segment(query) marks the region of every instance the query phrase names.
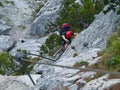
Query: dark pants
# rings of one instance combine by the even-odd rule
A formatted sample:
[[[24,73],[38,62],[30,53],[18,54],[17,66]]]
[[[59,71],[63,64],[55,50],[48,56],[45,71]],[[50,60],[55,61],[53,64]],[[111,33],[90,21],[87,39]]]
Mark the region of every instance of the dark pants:
[[[66,43],[66,41],[62,40],[61,44],[62,46],[62,50],[66,50],[66,49],[69,45],[71,42],[71,40],[69,40],[69,43]]]

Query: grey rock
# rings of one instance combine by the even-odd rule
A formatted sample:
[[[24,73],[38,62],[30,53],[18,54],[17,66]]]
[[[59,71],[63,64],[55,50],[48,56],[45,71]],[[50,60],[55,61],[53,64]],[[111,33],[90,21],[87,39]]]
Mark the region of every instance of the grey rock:
[[[1,35],[0,38],[0,48],[4,51],[8,51],[15,45],[15,41],[13,40],[11,36],[9,36]]]
[[[33,86],[32,82],[31,82],[29,77],[27,75],[15,76],[4,76],[0,75],[0,90],[28,90]],[[33,78],[36,84],[37,79],[41,76],[39,75],[31,75]]]
[[[108,12],[105,16],[102,11],[99,15],[98,14],[95,20],[93,22],[88,28],[84,30],[80,33],[79,34],[72,42],[71,45],[72,47],[72,45],[75,46],[75,49],[77,53],[84,52],[89,49],[92,48],[100,48],[102,51],[106,46],[106,42],[108,38],[112,33],[116,32],[119,22],[120,18],[120,15],[117,15],[117,13],[112,11]],[[69,56],[73,55],[74,51],[73,53],[73,50],[70,49],[70,46],[63,55],[64,56]],[[85,47],[86,45],[87,43],[87,47]]]
[[[9,33],[11,29],[11,27],[6,25],[0,25],[0,35],[3,34],[1,35],[5,34],[3,35],[9,34]]]
[[[55,64],[61,65],[70,66],[74,65],[76,62],[80,62],[80,60],[85,60],[90,63],[97,63],[97,62],[99,58],[100,57],[92,59],[94,58],[92,57],[97,57],[97,52],[104,49],[106,46],[106,42],[109,36],[110,35],[115,32],[116,32],[118,24],[119,24],[120,16],[116,13],[112,11],[109,11],[105,16],[102,12],[98,15],[97,15],[95,20],[94,21],[88,28],[83,31],[75,38],[71,44],[74,46],[75,46],[75,50],[71,49],[69,46],[62,56]],[[77,86],[72,84],[74,83],[68,81],[73,81],[81,77],[80,81],[81,80],[84,80],[82,79],[92,76],[90,75],[94,76],[95,73],[91,72],[81,72],[81,73],[74,75],[77,71],[65,69],[66,68],[59,68],[55,67],[51,68],[51,66],[46,66],[46,69],[45,67],[41,65],[36,67],[36,70],[43,70],[44,67],[43,76],[43,78],[41,77],[43,80],[39,79],[37,84],[34,88],[33,90],[38,90],[38,89],[42,90],[46,89],[47,90],[51,90],[56,87],[54,86],[53,86],[51,82],[57,83],[57,80],[62,80],[62,86],[59,81],[58,85],[61,85],[61,88],[66,85],[67,86],[72,90],[75,90],[71,88],[77,88]],[[75,55],[73,54],[76,53],[79,55],[74,58],[71,56]],[[50,78],[53,77],[54,77],[54,81]],[[96,50],[93,48],[98,48],[101,50],[96,49]],[[52,72],[50,75],[50,71]],[[89,89],[85,89],[85,90],[89,90]],[[94,90],[93,89],[90,89],[90,90]],[[59,76],[60,74],[61,76],[61,77]],[[98,89],[94,89],[95,90],[97,90]],[[63,74],[65,75],[62,75]],[[78,78],[77,76],[78,75]]]
[[[45,7],[42,7],[38,14],[38,18],[35,19],[31,26],[29,31],[27,32],[32,36],[38,36],[39,37],[44,36],[46,31],[48,31],[48,27],[49,29],[48,24],[50,24],[50,22],[54,22],[55,21],[58,16],[59,18],[59,13],[61,9],[61,2],[64,0],[48,0],[44,6]]]
[[[10,54],[14,56],[16,55],[18,49],[25,50],[28,52],[35,54],[38,54],[39,55],[40,50],[40,46],[44,43],[47,38],[48,37],[42,37],[44,38],[36,39],[29,39],[19,40],[18,43],[17,41],[15,46],[10,52]],[[35,56],[34,55],[34,57],[35,57]]]

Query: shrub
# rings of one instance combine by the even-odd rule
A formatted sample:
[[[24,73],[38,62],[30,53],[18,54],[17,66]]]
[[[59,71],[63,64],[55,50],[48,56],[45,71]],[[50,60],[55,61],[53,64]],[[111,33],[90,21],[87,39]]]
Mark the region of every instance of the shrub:
[[[71,24],[72,26],[72,30],[76,32],[79,32],[84,28],[88,27],[90,23],[94,20],[94,15],[98,13],[102,10],[104,6],[104,2],[102,0],[102,2],[99,0],[98,0],[95,2],[94,2],[91,0],[84,0],[83,4],[82,6],[77,3],[76,4],[74,0],[65,0],[63,3],[63,8],[60,13],[60,17],[56,20],[56,23],[59,25],[61,25],[66,22]]]
[[[97,13],[95,7],[94,8],[94,3],[90,0],[86,0],[86,3],[85,1],[83,5],[80,9],[80,14],[81,12],[80,17],[81,17],[80,20],[81,21],[87,25],[88,27],[89,25],[94,19],[94,15]]]
[[[103,0],[105,4],[109,5],[108,6],[106,10],[104,10],[104,12],[105,14],[111,10],[116,11],[119,15],[120,13],[120,1],[118,0]]]
[[[97,12],[98,13],[103,10],[104,6],[108,3],[106,1],[108,0],[96,0],[95,4],[95,8]]]
[[[119,65],[120,67],[120,58],[113,57],[108,60],[105,60],[105,64],[107,68],[108,66],[108,70],[112,70],[117,69],[115,70],[120,70]]]
[[[1,3],[3,2],[0,2],[0,7],[4,7],[5,6]]]
[[[101,61],[100,65],[99,63],[99,68],[102,68],[108,70],[115,71],[119,71],[120,69],[120,40],[118,35],[120,35],[118,33],[114,33],[114,34],[110,36],[107,42],[106,48],[103,52],[102,50],[102,58],[100,59]],[[118,31],[119,33],[119,28]]]
[[[89,63],[85,61],[79,61],[81,62],[77,62],[72,66],[75,67],[80,67],[84,65],[87,66]]]
[[[9,4],[15,5],[14,1],[5,0],[6,3]]]
[[[39,53],[43,55],[44,53],[44,55],[47,54],[51,56],[53,56],[54,53],[60,48],[60,44],[61,40],[60,41],[60,36],[54,33],[55,34],[50,35],[49,38],[45,41],[45,45],[44,43],[40,48],[40,50],[41,52]],[[52,42],[52,43],[51,44],[51,42]]]
[[[87,83],[91,81],[92,80],[94,79],[89,77],[84,80],[87,82]]]
[[[13,73],[14,69],[15,71],[16,66],[14,62],[13,55],[12,57],[9,53],[5,52],[2,52],[4,53],[0,53],[0,74],[7,75],[11,75],[9,74]]]
[[[19,64],[15,62],[17,61],[14,61],[14,57],[7,52],[3,52],[1,53],[0,54],[0,74],[5,75],[20,75],[27,74],[27,71],[25,71],[25,67],[23,67],[19,62]],[[31,71],[33,67],[34,64],[32,64],[29,62],[25,62],[25,65],[29,72],[30,71]],[[24,50],[20,50],[19,48],[18,52],[25,52],[23,53],[27,52]],[[27,57],[25,58],[29,60],[30,58],[31,57]],[[34,60],[39,60],[37,58]]]
[[[20,64],[16,66],[18,66],[17,70],[12,74],[16,75],[22,75],[27,74],[27,71],[25,70],[31,71],[33,69],[34,65],[34,63],[29,62],[25,61],[21,61],[24,62],[24,67],[23,64],[19,63]],[[19,49],[16,51],[22,53],[26,54],[26,58],[25,56],[24,59],[29,60],[31,59],[30,55],[29,57],[27,53],[29,52],[28,51]],[[38,58],[33,58],[32,60],[38,61],[40,59]]]
[[[74,57],[78,56],[77,52],[76,54],[75,52],[73,56]]]

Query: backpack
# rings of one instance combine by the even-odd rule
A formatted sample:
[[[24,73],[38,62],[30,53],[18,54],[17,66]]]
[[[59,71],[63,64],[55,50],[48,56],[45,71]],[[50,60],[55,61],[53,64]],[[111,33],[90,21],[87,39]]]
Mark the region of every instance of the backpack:
[[[66,32],[70,30],[70,24],[66,23],[62,24],[60,35],[60,36],[64,34],[64,36]]]

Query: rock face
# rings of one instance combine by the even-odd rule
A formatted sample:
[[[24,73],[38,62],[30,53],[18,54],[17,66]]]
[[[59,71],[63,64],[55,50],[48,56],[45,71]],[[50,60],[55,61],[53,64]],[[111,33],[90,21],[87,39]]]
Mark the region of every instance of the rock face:
[[[70,90],[79,90],[76,88],[78,88],[77,84],[81,84],[85,85],[87,83],[84,79],[88,77],[92,78],[94,76],[95,72],[80,72],[79,70],[75,69],[70,69],[58,67],[49,66],[41,65],[37,64],[35,68],[33,68],[37,71],[36,72],[40,70],[44,71],[43,72],[42,76],[41,77],[38,81],[36,85],[30,90],[55,90],[53,89],[58,90],[64,90],[66,86],[67,87],[72,89],[67,89]],[[88,52],[83,53],[79,53],[79,55],[75,57],[72,56],[68,57],[64,57],[57,61],[55,64],[60,65],[68,66],[72,66],[77,62],[83,61],[84,60],[88,62],[90,63],[88,64],[92,64],[97,62],[98,60],[98,58],[93,59],[92,57],[97,57],[97,52],[100,50],[96,48],[96,49],[89,50]],[[73,84],[76,87],[72,87]],[[85,66],[82,67],[85,68]]]
[[[0,36],[2,34],[3,35],[4,34],[5,35],[9,33],[11,29],[12,28],[6,25],[0,25]]]
[[[44,73],[36,79],[35,79],[37,76],[34,77],[35,81],[39,78],[39,79],[34,87],[27,76],[23,76],[19,77],[15,76],[0,76],[0,90],[97,90],[100,86],[100,90],[101,89],[105,88],[105,86],[112,82],[114,82],[112,84],[120,82],[120,80],[115,80],[117,79],[111,80],[105,80],[108,78],[107,76],[93,80],[92,79],[96,73],[91,71],[87,72],[82,71],[77,69],[74,70],[65,68],[42,65],[37,64],[35,65],[33,73],[39,72],[40,70]],[[98,57],[97,52],[105,48],[106,44],[106,41],[109,35],[116,31],[117,26],[120,19],[120,16],[115,13],[116,12],[110,11],[105,15],[101,12],[90,26],[79,34],[73,41],[73,42],[70,44],[75,46],[75,50],[74,50],[69,47],[68,48],[59,60],[55,62],[55,64],[69,66],[73,67],[76,63],[83,62],[83,61],[88,63],[88,65],[91,65],[97,63],[100,57]],[[43,36],[47,30],[46,31],[46,27],[50,22],[48,21],[54,22],[55,19],[59,16],[59,12],[61,7],[61,2],[64,0],[49,0],[45,5],[39,12],[38,14],[38,18],[34,21],[30,29],[29,34],[35,36]],[[28,16],[28,15],[32,13],[28,5],[26,5],[26,1],[24,4],[20,3],[17,3],[21,1],[19,0],[15,0],[15,3],[19,9],[14,8],[15,11],[22,10],[22,12],[24,12],[25,7],[28,11],[24,16],[23,13],[17,13],[11,18],[13,22],[13,23],[9,25],[11,26],[14,24],[21,27],[21,25],[25,24],[29,24],[28,22],[30,17],[29,17],[24,21],[23,19],[19,18],[14,19],[15,15],[22,14],[24,18]],[[39,50],[39,48],[41,41],[33,40],[25,40],[25,42],[18,42],[16,45],[15,49],[14,49],[9,53],[15,54],[17,49],[24,49],[32,52],[38,54],[37,50]],[[2,50],[8,51],[14,44],[15,43],[10,36],[0,36],[0,51],[4,51]],[[7,9],[3,7],[2,11],[7,10],[5,11],[9,10],[11,12],[8,7],[13,5],[10,3],[7,7]],[[4,20],[0,22],[5,25],[7,23],[9,23]],[[7,30],[8,29],[1,29],[0,31],[3,32]],[[17,33],[15,37],[21,38],[20,37]],[[85,64],[80,68],[86,68]],[[0,12],[0,14],[6,14],[4,13]],[[89,79],[89,84],[88,82],[86,79]],[[15,24],[15,20],[19,20],[16,22]],[[74,54],[78,54],[75,57]],[[23,2],[24,2],[24,0],[20,0]],[[95,84],[99,81],[97,85]],[[45,41],[43,40],[42,44]],[[89,78],[90,79],[92,80],[90,82]],[[13,29],[17,29],[16,27]],[[3,3],[4,0],[2,0]]]
[[[15,54],[16,54],[18,49],[22,50],[26,50],[28,52],[35,54],[39,54],[40,50],[40,46],[44,43],[47,38],[48,37],[42,37],[44,38],[36,39],[38,40],[34,39],[21,40],[20,39],[18,43],[17,41],[17,44],[15,46],[10,52],[11,55],[15,56]]]
[[[116,15],[118,14],[112,11],[109,12],[106,15],[102,12],[98,15],[97,16],[93,23],[86,29],[79,34],[73,41],[71,45],[75,46],[75,51],[76,49],[77,53],[83,52],[83,51],[88,49],[91,48],[97,48],[104,49],[106,46],[106,40],[108,39],[109,35],[116,31],[117,29],[118,23],[119,25],[120,15]],[[73,53],[73,50],[67,49],[64,55],[65,56],[69,56],[73,55],[74,51]],[[85,42],[86,44],[87,42],[88,46],[84,47]]]
[[[120,79],[114,79],[110,80],[106,77],[108,77],[108,75],[104,75],[106,76],[103,76],[88,83],[84,86],[85,87],[81,89],[84,90],[98,90],[99,87],[99,90],[102,90],[106,89],[111,90],[108,88],[114,84],[116,84],[120,82]],[[115,90],[114,88],[113,90]]]
[[[33,18],[35,18],[35,14],[38,12],[35,12],[36,7],[38,10],[38,6],[41,5],[41,7],[43,6],[44,2],[43,0],[1,0],[0,3],[0,34],[8,34],[12,36],[15,40],[19,40],[19,38],[23,38],[26,37],[26,33],[28,29],[29,29],[32,22],[33,22]]]
[[[15,45],[15,41],[13,40],[11,36],[7,36],[1,35],[0,38],[0,49],[3,51],[8,51]]]
[[[47,0],[46,1],[42,0],[14,0],[16,1],[12,0],[1,0],[0,3],[0,36],[1,34],[0,39],[0,52],[5,51],[9,51],[14,46],[18,46],[13,50],[19,49],[21,45],[18,47],[19,42],[20,40],[25,38],[29,36],[26,35],[26,33],[32,22],[33,18],[35,18],[35,15],[34,17],[33,13],[36,14],[35,9],[41,9],[37,7],[39,6],[43,7],[42,6]],[[33,47],[31,44],[32,50],[36,48],[36,46],[38,51],[39,50],[37,46],[40,43],[37,43],[37,45],[34,44]],[[30,40],[30,42],[26,44],[30,44],[30,43],[32,40]],[[24,42],[23,46],[24,45],[25,45],[24,47],[26,46],[27,47]],[[35,43],[35,40],[32,42]],[[17,42],[15,43],[15,40]],[[39,42],[43,42],[41,41],[40,41]],[[16,44],[17,44],[18,45],[14,45]],[[35,48],[33,48],[34,46]]]
[[[71,49],[71,47],[68,47],[68,48],[62,56],[55,64],[69,66],[73,66],[78,62],[85,61],[89,63],[89,65],[91,65],[98,62],[98,61],[100,57],[97,56],[97,52],[105,48],[107,39],[109,36],[111,34],[117,30],[117,27],[119,23],[120,17],[119,15],[112,11],[110,11],[105,15],[101,12],[96,18],[92,24],[86,29],[79,34],[73,41],[73,42],[70,44],[75,46],[75,50]],[[97,80],[93,81],[93,87],[92,84],[91,85],[92,81],[91,79],[90,83],[91,81],[90,85],[86,86],[88,82],[85,80],[88,78],[93,78],[95,74],[95,72],[83,72],[80,70],[75,70],[67,69],[63,68],[55,67],[40,65],[36,65],[35,69],[34,67],[34,72],[36,69],[36,72],[40,70],[43,70],[43,74],[41,79],[39,79],[33,90],[40,90],[38,89],[47,90],[55,90],[53,89],[62,90],[66,89],[68,90],[97,90],[100,86],[102,90],[107,83],[109,83],[108,87],[110,84],[111,80],[109,81],[104,81],[103,79],[99,79],[99,81],[100,83],[93,89],[94,83],[97,83]],[[75,57],[73,57],[76,52],[79,55]],[[85,68],[85,66],[81,67],[84,68]],[[116,81],[119,82],[119,80]],[[116,83],[115,81],[114,83]],[[106,78],[107,80],[107,77]]]
[[[0,75],[0,90],[29,90],[31,86],[32,88],[33,84],[30,80],[30,79],[27,75],[19,76],[4,76]],[[32,78],[35,78],[33,79],[36,84],[36,80],[41,76],[39,75],[31,75]]]
[[[44,36],[46,31],[47,31],[48,25],[50,22],[54,22],[57,17],[59,17],[59,13],[61,9],[61,2],[64,0],[48,0],[43,8],[42,7],[38,14],[38,18],[36,18],[34,22],[32,24],[30,28],[29,33],[31,35],[41,37],[39,36]]]

